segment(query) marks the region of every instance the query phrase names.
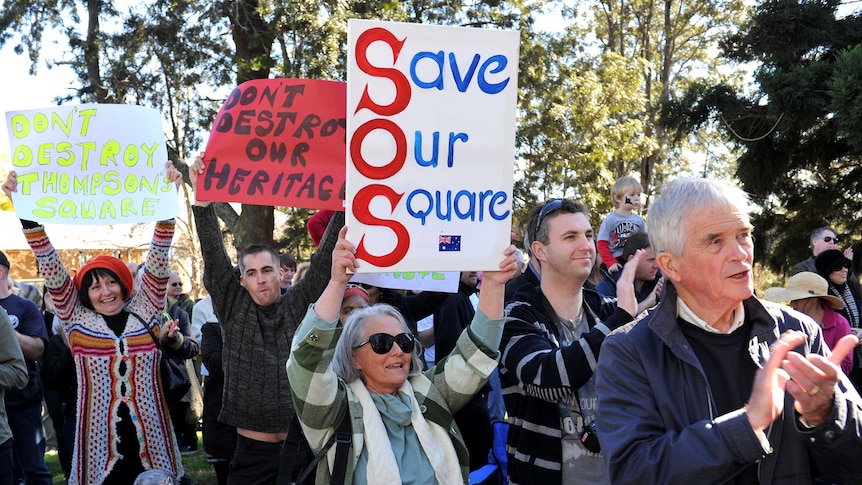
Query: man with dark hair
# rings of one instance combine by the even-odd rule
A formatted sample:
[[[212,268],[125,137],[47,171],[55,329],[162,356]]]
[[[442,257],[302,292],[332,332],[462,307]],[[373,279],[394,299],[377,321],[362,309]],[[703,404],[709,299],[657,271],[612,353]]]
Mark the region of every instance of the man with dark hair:
[[[640,259],[635,273],[634,286],[635,295],[639,304],[637,313],[656,304],[661,288],[661,275],[657,266],[655,253],[650,244],[648,235],[643,232],[637,232],[630,235],[626,242],[620,259],[627,264],[632,260],[639,249],[645,252]],[[609,274],[603,271],[603,279],[596,287],[596,291],[604,297],[616,298],[617,290],[617,282],[620,272]]]
[[[530,286],[534,287],[539,285],[541,278],[541,270],[538,262],[532,255],[530,247],[530,233],[534,230],[538,214],[542,206],[540,205],[533,210],[528,220],[527,228],[525,229],[523,241],[524,249],[529,259],[525,269],[513,279],[506,283],[505,292],[505,301],[507,302],[511,300],[519,289],[525,286]]]
[[[279,261],[282,272],[280,279],[280,287],[282,294],[291,286],[293,278],[297,269],[297,263],[292,255],[285,253],[279,254]]]
[[[833,228],[828,226],[816,228],[810,235],[810,242],[812,250],[812,255],[808,258],[794,265],[791,269],[790,274],[791,276],[801,272],[809,272],[818,273],[815,264],[815,260],[818,255],[824,251],[829,250],[840,250],[839,244],[840,240],[837,236],[837,232]],[[847,283],[856,294],[862,294],[862,287],[857,276],[855,275],[852,266],[848,272],[848,278]],[[852,247],[849,246],[843,250],[844,256],[852,262],[854,256]]]
[[[507,318],[501,343],[500,378],[510,425],[507,439],[509,478],[512,484],[607,483],[607,474],[593,427],[596,397],[593,373],[602,343],[610,331],[631,320],[636,308],[633,291],[621,291],[619,309],[614,299],[603,299],[595,291],[583,288],[596,257],[594,234],[584,206],[567,199],[558,199],[547,202],[535,210],[529,226],[532,256],[540,263],[542,275],[539,287],[527,285],[520,289],[506,307]],[[623,270],[620,282],[627,288],[632,288],[634,265]]]
[[[40,484],[51,485],[52,477],[44,461],[46,438],[41,416],[42,392],[39,376],[39,367],[48,338],[47,332],[41,312],[32,301],[14,294],[7,283],[11,265],[4,252],[0,251],[0,304],[6,311],[26,361],[29,377],[28,385],[22,389],[11,389],[6,392],[5,399],[6,412],[13,437],[13,449],[16,463],[20,465],[20,471],[26,485]]]
[[[224,393],[220,421],[237,428],[238,440],[227,483],[243,485],[269,485],[276,482],[282,446],[295,413],[285,369],[294,332],[302,320],[309,305],[317,300],[329,281],[332,253],[339,231],[344,223],[343,212],[337,212],[330,221],[319,248],[311,257],[311,265],[306,276],[282,295],[280,288],[281,267],[278,253],[266,245],[251,245],[239,255],[238,262],[240,273],[238,278],[226,251],[214,208],[207,202],[197,200],[193,208],[204,262],[204,283],[223,331],[223,345]],[[191,185],[196,186],[198,177],[204,170],[204,162],[199,156],[190,167]]]

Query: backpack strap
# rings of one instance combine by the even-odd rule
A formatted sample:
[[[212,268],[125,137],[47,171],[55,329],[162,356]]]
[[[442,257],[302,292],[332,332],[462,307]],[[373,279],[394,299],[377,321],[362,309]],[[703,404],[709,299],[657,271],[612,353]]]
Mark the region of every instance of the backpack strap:
[[[335,433],[330,437],[323,447],[300,473],[295,481],[291,480],[297,454],[304,436],[302,432],[298,417],[295,415],[291,422],[290,429],[283,446],[278,474],[277,485],[292,485],[304,483],[310,474],[316,470],[318,464],[324,457],[333,444],[337,443],[336,450],[335,462],[330,483],[334,485],[343,485],[345,477],[348,453],[352,438],[349,415],[344,417]]]

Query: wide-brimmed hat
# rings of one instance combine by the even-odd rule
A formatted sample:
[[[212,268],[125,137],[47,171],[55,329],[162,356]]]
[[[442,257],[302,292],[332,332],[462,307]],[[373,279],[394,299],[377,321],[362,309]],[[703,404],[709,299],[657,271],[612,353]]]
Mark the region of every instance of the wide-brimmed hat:
[[[765,292],[765,298],[771,301],[778,302],[790,302],[803,299],[812,298],[819,298],[825,301],[834,309],[839,310],[844,309],[844,304],[842,300],[834,296],[828,294],[828,284],[826,280],[818,274],[811,272],[802,272],[792,276],[788,281],[786,288],[778,287],[769,288]]]

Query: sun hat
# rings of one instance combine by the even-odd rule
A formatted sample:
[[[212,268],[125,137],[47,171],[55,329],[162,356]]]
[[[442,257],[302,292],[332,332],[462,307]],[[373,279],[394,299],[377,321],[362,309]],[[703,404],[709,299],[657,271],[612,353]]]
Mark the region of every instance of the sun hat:
[[[824,278],[817,274],[812,272],[802,272],[792,276],[788,281],[786,288],[780,287],[776,287],[770,288],[765,291],[765,299],[776,302],[790,302],[802,299],[813,298],[819,298],[825,301],[834,309],[839,310],[844,309],[844,304],[842,300],[834,296],[828,294],[828,284]]]

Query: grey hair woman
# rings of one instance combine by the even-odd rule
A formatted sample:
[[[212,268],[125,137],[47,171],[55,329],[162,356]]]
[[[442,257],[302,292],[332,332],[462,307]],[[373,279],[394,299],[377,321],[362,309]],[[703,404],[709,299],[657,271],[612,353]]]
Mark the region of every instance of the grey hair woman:
[[[332,368],[336,375],[344,381],[349,383],[363,378],[361,371],[354,366],[354,349],[368,339],[365,328],[367,321],[376,316],[388,316],[397,320],[405,333],[412,336],[407,324],[400,312],[392,306],[387,304],[378,304],[376,305],[354,310],[344,324],[344,329],[335,349],[335,353],[332,359]],[[418,375],[422,372],[421,363],[421,348],[417,339],[411,354],[408,376],[413,377]]]
[[[343,479],[354,484],[377,483],[420,483],[463,484],[469,480],[469,456],[459,431],[453,423],[452,413],[463,407],[481,389],[496,366],[504,318],[503,305],[505,284],[517,271],[513,246],[506,249],[499,271],[486,271],[476,315],[452,352],[427,371],[421,371],[420,350],[403,317],[394,307],[382,304],[354,310],[343,324],[339,319],[340,308],[348,281],[358,266],[355,256],[355,246],[345,238],[345,227],[334,250],[330,283],[306,315],[295,335],[287,370],[295,409],[312,451],[318,453],[345,420],[349,420],[353,436]],[[328,459],[320,460],[315,481],[321,484],[333,482],[335,450],[330,448]]]

